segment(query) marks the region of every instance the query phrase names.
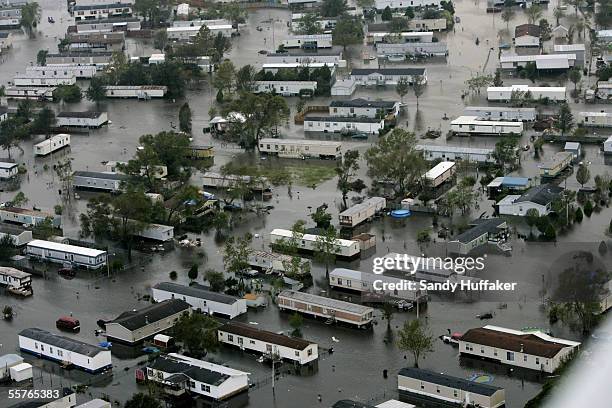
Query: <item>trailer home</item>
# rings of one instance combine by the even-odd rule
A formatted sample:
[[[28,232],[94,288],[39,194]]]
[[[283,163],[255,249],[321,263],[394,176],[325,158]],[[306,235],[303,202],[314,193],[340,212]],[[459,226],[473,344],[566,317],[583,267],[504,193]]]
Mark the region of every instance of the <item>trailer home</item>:
[[[286,271],[285,265],[291,265],[294,258],[293,256],[252,249],[249,253],[248,260],[249,265],[253,268],[264,271],[267,273],[285,273]],[[311,263],[309,259],[299,258],[299,272],[309,273],[311,268]]]
[[[349,208],[339,214],[339,223],[341,227],[345,227],[352,228],[362,223],[370,220],[385,209],[386,205],[386,199],[382,197],[370,197],[364,201]]]
[[[436,188],[454,176],[456,169],[455,162],[449,161],[444,161],[439,163],[431,169],[424,174],[424,178],[429,182],[430,187]]]
[[[318,346],[316,343],[299,338],[259,329],[247,324],[234,322],[230,322],[217,329],[217,334],[219,342],[227,345],[237,347],[242,350],[247,350],[262,354],[269,357],[276,355],[282,360],[299,365],[306,365],[315,362],[318,358]]]
[[[366,36],[366,43],[372,45],[384,42],[407,43],[430,43],[434,42],[434,32],[428,31],[426,32],[403,32],[399,33],[385,32],[368,32]],[[393,37],[393,42],[388,40]]]
[[[423,152],[423,157],[429,161],[434,161],[439,159],[451,161],[465,160],[466,161],[481,163],[495,163],[496,161],[493,155],[495,149],[477,148],[442,145],[416,145],[415,149]]]
[[[375,45],[378,56],[384,58],[388,57],[390,55],[401,55],[442,56],[448,56],[448,45],[444,42],[419,42],[397,43],[382,43],[380,42]]]
[[[15,86],[37,87],[67,85],[72,85],[76,84],[76,77],[72,71],[64,70],[63,69],[50,72],[48,76],[44,71],[32,71],[16,75],[13,82]]]
[[[332,48],[332,34],[315,34],[313,35],[295,35],[291,36],[283,41],[283,46],[286,48],[298,48],[309,49],[328,48]]]
[[[106,32],[129,31],[139,31],[141,28],[141,22],[139,18],[122,17],[117,18],[101,19],[90,21],[92,20],[78,21],[76,23],[76,29],[78,33],[88,33],[92,32],[99,33]]]
[[[304,65],[308,65],[314,63],[327,63],[342,67],[346,66],[346,61],[342,59],[342,48],[336,46],[330,49],[310,50],[297,50],[293,49],[280,53],[273,53],[267,54],[264,63],[270,64],[281,63],[299,63]]]
[[[49,66],[32,66],[26,68],[26,74],[28,75],[32,73],[35,75],[41,75],[45,77],[57,77],[59,72],[66,73],[66,75],[72,74],[78,79],[89,79],[96,75],[97,71],[97,67],[94,65],[61,64],[56,64]]]
[[[53,101],[53,93],[57,87],[28,87],[14,86],[10,86],[5,88],[5,97],[8,99],[27,99],[45,101]]]
[[[381,11],[388,7],[393,10],[403,10],[408,8],[419,7],[427,7],[429,6],[436,7],[440,6],[440,0],[409,0],[411,1],[403,0],[375,0],[374,5],[374,9]]]
[[[115,173],[106,172],[75,171],[73,175],[73,187],[79,189],[86,189],[110,192],[117,192],[121,190],[121,183],[129,177],[127,175]]]
[[[570,166],[573,159],[573,154],[570,152],[558,152],[553,155],[550,159],[538,166],[539,168],[539,172],[541,177],[555,177],[558,175],[569,166]]]
[[[84,5],[75,5],[72,9],[71,13],[77,22],[80,21],[100,19],[106,19],[116,17],[128,17],[132,15],[132,10],[133,4],[130,2],[120,2],[115,0],[113,1],[106,1],[104,5],[99,3]]]
[[[10,179],[18,175],[19,169],[19,167],[17,163],[9,162],[0,162],[0,179]]]
[[[336,268],[329,273],[329,283],[332,288],[361,294],[362,300],[366,301],[368,298],[376,301],[380,301],[382,297],[388,297],[396,299],[402,299],[411,302],[415,302],[423,303],[427,301],[427,292],[419,290],[411,290],[401,283],[405,282],[405,278],[388,274],[376,274],[369,272],[365,272],[343,268]]]
[[[32,231],[25,228],[21,226],[7,223],[0,223],[0,239],[7,237],[11,240],[12,244],[16,247],[21,247],[33,240]]]
[[[188,26],[170,27],[166,28],[168,40],[173,41],[187,41],[191,40],[196,37],[200,30],[203,25],[195,25],[193,26]],[[207,25],[207,27],[210,31],[212,35],[216,37],[220,33],[225,37],[230,37],[235,30],[231,24],[221,24],[219,25]]]
[[[259,149],[262,154],[275,155],[282,158],[294,158],[305,159],[309,158],[328,159],[337,159],[341,157],[341,143],[332,141],[291,139],[262,138],[259,142]]]
[[[101,69],[110,63],[112,56],[112,52],[100,51],[102,52],[66,52],[47,54],[46,61],[47,66],[68,64],[81,65],[93,65]]]
[[[323,318],[332,323],[336,322],[343,323],[360,328],[365,328],[370,326],[372,322],[374,310],[372,308],[356,304],[302,292],[287,290],[280,293],[277,297],[277,305],[281,311],[287,310],[300,313],[316,318]]]
[[[536,120],[537,112],[535,108],[523,108],[501,107],[486,107],[470,106],[464,108],[464,116],[476,116],[478,120],[499,121],[512,121],[531,122]]]
[[[147,85],[143,85],[141,86],[105,86],[105,94],[107,98],[134,98],[147,100],[153,98],[163,98],[167,91],[167,86]]]
[[[265,191],[270,189],[270,185],[266,178],[260,179],[258,183],[251,183],[252,179],[250,176],[230,175],[232,174],[224,175],[219,173],[206,171],[202,177],[203,187],[216,188],[230,188],[238,182],[249,184],[251,184],[249,187],[254,191]]]
[[[471,135],[520,135],[523,131],[523,122],[492,121],[479,119],[477,116],[460,116],[451,122],[451,131],[456,134]]]
[[[601,112],[579,112],[577,116],[578,116],[578,124],[582,126],[589,127],[612,127],[612,113],[608,113],[603,111]]]
[[[304,131],[307,132],[337,133],[348,132],[358,132],[372,134],[378,134],[385,127],[385,120],[380,118],[358,117],[324,116],[309,116],[304,119]]]
[[[34,156],[45,156],[64,148],[70,145],[70,134],[57,134],[45,140],[34,145],[33,148]]]
[[[97,249],[59,243],[50,241],[38,240],[32,240],[26,246],[26,255],[30,258],[56,263],[65,264],[69,264],[84,267],[88,269],[98,269],[106,265],[107,259],[107,252]]]
[[[357,258],[360,254],[360,245],[358,241],[340,239],[335,240],[336,249],[336,254],[339,258],[350,259]],[[297,243],[300,250],[304,252],[311,253],[316,251],[316,244],[320,237],[319,235],[309,234],[301,234],[298,238]],[[278,229],[273,229],[270,234],[270,244],[273,248],[277,243],[284,242],[293,238],[294,236],[292,230]]]
[[[61,112],[56,116],[57,122],[57,126],[62,127],[72,127],[95,128],[99,128],[108,123],[108,117],[107,112],[102,112],[86,111],[84,112]]]
[[[174,240],[174,227],[160,224],[148,223],[144,228],[140,230],[136,233],[134,235],[138,237],[153,241],[162,242],[166,242]]]
[[[566,101],[566,87],[533,87],[526,85],[510,85],[512,86],[500,87],[487,87],[487,99],[490,101],[494,101],[505,102],[509,101],[514,97],[519,97],[524,98],[528,96],[532,99],[536,100],[541,99],[546,99],[559,102]]]
[[[349,117],[367,117],[372,118],[393,116],[394,117],[398,115],[400,111],[400,103],[395,101],[373,100],[369,100],[361,98],[350,100],[335,100],[330,103],[329,108],[329,114],[334,116]]]
[[[11,267],[0,266],[0,285],[6,288],[10,292],[24,296],[28,296],[32,295],[32,279],[31,274]]]
[[[256,81],[253,93],[275,93],[284,96],[296,96],[302,93],[309,93],[314,94],[317,88],[317,81]]]
[[[45,221],[50,219],[54,228],[61,228],[61,216],[48,212],[15,207],[4,207],[0,209],[0,221],[7,223],[30,226],[36,226]]]
[[[36,328],[27,328],[20,332],[18,338],[20,350],[44,359],[55,361],[69,367],[75,367],[90,373],[98,373],[112,369],[111,351],[96,345],[92,345],[75,339],[54,334],[42,329]]]

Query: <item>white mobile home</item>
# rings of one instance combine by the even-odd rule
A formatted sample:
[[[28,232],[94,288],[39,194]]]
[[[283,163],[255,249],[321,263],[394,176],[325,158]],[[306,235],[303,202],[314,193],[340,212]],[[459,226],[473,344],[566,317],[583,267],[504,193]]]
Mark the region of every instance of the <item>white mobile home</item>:
[[[121,190],[121,183],[129,177],[123,174],[104,172],[75,171],[73,175],[73,184],[74,188],[97,190],[109,192],[116,192]]]
[[[573,154],[569,152],[556,152],[552,157],[543,163],[538,166],[540,171],[540,177],[555,177],[561,173],[565,169],[570,165],[573,159]]]
[[[84,111],[86,112],[61,112],[56,116],[57,122],[57,126],[62,127],[76,127],[95,128],[99,128],[108,122],[108,117],[107,112]]]
[[[10,292],[26,295],[32,295],[32,281],[31,274],[11,267],[6,267],[2,266],[0,269],[0,285],[6,287]]]
[[[337,239],[335,243],[336,245],[336,255],[340,258],[344,258],[348,259],[357,258],[360,254],[360,246],[358,241],[341,239]],[[299,249],[305,252],[315,252],[317,240],[320,239],[319,235],[307,234],[302,234],[298,237],[298,245]],[[270,232],[270,245],[273,246],[277,243],[285,241],[293,238],[293,233],[291,230],[275,229]]]
[[[403,32],[399,33],[385,32],[368,32],[366,36],[366,44],[376,44],[384,42],[407,43],[433,43],[434,33],[430,31],[425,32]],[[393,38],[393,41],[389,41],[389,38]]]
[[[477,116],[460,116],[452,121],[451,122],[451,131],[456,134],[477,135],[508,135],[512,134],[519,135],[523,133],[523,122],[492,121],[479,119]]]
[[[270,185],[266,178],[260,179],[258,183],[251,183],[252,179],[250,176],[242,176],[229,174],[225,175],[209,171],[204,173],[202,177],[203,187],[220,188],[230,188],[238,182],[249,184],[251,184],[249,187],[254,191],[260,191],[269,189]]]
[[[309,140],[291,139],[264,138],[259,140],[259,149],[261,153],[278,156],[284,158],[297,158],[304,159],[308,158],[331,159],[337,159],[341,157],[341,143],[332,141]]]
[[[513,40],[515,47],[539,47],[541,43],[541,30],[539,25],[531,24],[522,24],[515,27],[515,34]]]
[[[332,86],[331,91],[331,96],[351,96],[355,91],[357,86],[357,82],[352,79],[349,78],[345,79],[337,79]]]
[[[161,242],[165,242],[170,241],[174,239],[174,227],[160,224],[149,223],[141,230],[135,234],[135,236],[146,239]]]
[[[71,85],[76,84],[76,77],[72,71],[62,69],[50,72],[48,76],[44,71],[30,71],[23,74],[19,74],[15,76],[13,81],[15,86],[37,87],[48,86]]]
[[[98,33],[105,32],[128,31],[139,31],[141,28],[141,23],[139,19],[127,17],[128,18],[117,18],[105,19],[91,20],[77,21],[76,27],[78,33],[87,33],[94,32]]]
[[[575,66],[576,62],[576,54],[563,54],[541,55],[525,55],[505,54],[500,57],[500,68],[512,70],[519,68],[524,68],[528,63],[536,63],[536,69],[546,71],[550,71],[567,70]]]
[[[111,353],[108,349],[82,342],[78,340],[54,334],[38,328],[29,328],[22,330],[19,334],[19,347],[21,351],[38,356],[36,357],[47,359],[78,368],[91,373],[97,373],[112,369]]]
[[[141,86],[105,86],[105,93],[107,98],[134,98],[143,99],[160,98],[164,97],[167,91],[167,86],[147,85],[143,85]]]
[[[122,2],[111,2],[107,0],[105,4],[75,5],[72,9],[72,14],[77,22],[84,20],[106,19],[116,17],[132,16],[132,4],[128,2],[120,3]]]
[[[382,197],[370,197],[364,201],[349,208],[339,214],[339,226],[352,228],[371,219],[385,209],[386,205],[386,200]]]
[[[238,347],[242,350],[248,350],[257,352],[267,356],[277,355],[280,359],[301,365],[305,365],[313,362],[318,359],[318,344],[296,337],[292,337],[256,328],[247,324],[241,323],[230,322],[217,329],[218,339],[220,343]]]
[[[374,4],[374,8],[381,11],[388,7],[393,10],[397,9],[401,10],[414,7],[440,6],[440,0],[375,0]]]
[[[439,186],[449,179],[453,177],[455,173],[456,169],[455,162],[449,161],[444,161],[439,163],[431,169],[424,174],[424,178],[427,180],[431,187],[435,188]]]
[[[361,69],[353,69],[350,74],[350,78],[356,81],[357,85],[370,86],[386,86],[391,85],[395,86],[401,78],[406,78],[411,85],[414,81],[416,76],[419,76],[423,78],[425,83],[427,82],[427,70],[424,68],[363,68]]]
[[[21,247],[29,242],[33,240],[32,231],[25,228],[21,226],[7,223],[0,223],[0,239],[5,237],[9,237],[15,247]]]
[[[49,77],[54,78],[72,74],[78,79],[88,79],[93,77],[97,72],[97,67],[93,65],[62,64],[55,64],[57,65],[45,66],[31,66],[26,68],[26,75],[40,75],[44,77]]]
[[[5,95],[7,99],[27,99],[40,100],[53,101],[53,93],[57,87],[30,87],[14,86],[10,86],[5,88]]]
[[[52,220],[52,224],[54,228],[61,228],[61,216],[48,212],[15,207],[4,207],[0,209],[0,220],[4,223],[8,223],[31,226],[36,226],[48,219]]]
[[[327,66],[333,74],[336,68],[335,64],[322,62],[318,63],[309,63],[305,64],[297,62],[282,63],[278,62],[276,63],[266,63],[262,64],[262,69],[266,72],[270,72],[276,74],[279,70],[296,69],[308,68],[310,72],[315,69],[319,69]]]
[[[528,96],[535,100],[542,99],[547,99],[553,101],[566,101],[566,87],[533,87],[526,85],[510,85],[512,86],[500,87],[487,87],[487,99],[490,101],[497,101],[504,102],[509,101],[514,97],[520,97],[524,98]]]
[[[152,296],[155,301],[159,302],[171,299],[179,299],[185,301],[195,310],[199,310],[207,314],[221,316],[232,319],[246,312],[247,310],[246,300],[221,293],[215,292],[204,286],[200,285],[185,286],[169,282],[161,282],[152,287]]]
[[[535,108],[523,108],[501,107],[487,107],[469,106],[464,108],[464,116],[476,116],[478,120],[503,121],[512,121],[531,122],[536,120],[537,116],[537,112]]]
[[[603,112],[603,111],[601,112],[579,112],[577,116],[578,121],[579,125],[587,127],[612,127],[612,113]]]
[[[188,26],[170,27],[166,28],[167,35],[169,40],[174,41],[187,41],[193,39],[199,32],[202,27],[203,26],[197,25],[193,26]],[[231,24],[223,24],[219,25],[207,25],[207,27],[215,37],[220,33],[226,37],[230,37],[234,29]]]
[[[304,132],[321,132],[326,133],[331,132],[335,133],[348,132],[360,132],[372,134],[378,134],[385,127],[385,120],[381,118],[355,117],[325,116],[309,116],[304,119]]]
[[[18,175],[19,169],[19,167],[17,163],[7,162],[0,162],[0,179],[9,179],[14,177]]]
[[[93,65],[99,68],[103,68],[110,63],[112,56],[112,52],[63,52],[61,53],[47,54],[46,59],[46,66],[69,64],[84,65]]]
[[[554,372],[562,363],[567,356],[580,346],[579,342],[556,338],[539,331],[533,332],[526,332],[489,325],[481,328],[469,329],[459,340],[459,354],[488,360],[503,364],[550,373]]]
[[[43,261],[80,266],[90,269],[98,269],[106,265],[107,259],[107,252],[93,248],[89,248],[43,240],[33,240],[26,244],[26,255],[31,258],[37,259]]]
[[[315,51],[289,50],[282,53],[277,53],[267,54],[264,63],[270,64],[287,63],[299,63],[303,65],[308,65],[314,63],[323,63],[332,64],[341,67],[346,66],[346,61],[342,59],[342,47],[334,47],[330,49],[323,49]]]
[[[444,42],[415,42],[393,43],[387,43],[379,42],[375,44],[378,57],[387,57],[390,55],[405,55],[409,54],[424,55],[444,56],[448,55],[448,45]]]
[[[317,88],[317,81],[256,81],[255,86],[254,93],[275,93],[284,96],[296,96],[306,91],[314,94]]]
[[[380,301],[380,295],[398,299],[403,299],[412,302],[426,302],[428,292],[419,290],[409,290],[406,286],[401,284],[407,279],[400,276],[394,276],[390,274],[377,274],[342,268],[336,268],[329,273],[329,284],[333,288],[356,292],[362,294],[362,298],[366,299],[368,294],[373,296],[376,301]]]
[[[497,408],[505,406],[505,389],[490,385],[418,368],[404,368],[399,371],[398,378],[398,389],[401,400],[419,404],[429,404],[438,402],[442,405],[463,406],[470,404],[483,408]]]
[[[332,34],[315,34],[313,35],[294,35],[287,39],[283,40],[283,46],[286,48],[302,48],[307,49],[328,48],[332,48]]]
[[[186,392],[216,401],[223,401],[248,393],[249,385],[248,373],[217,364],[200,360],[174,353],[161,355],[152,363],[146,367],[146,376],[148,380],[158,384],[168,393],[175,396],[180,396]]]
[[[334,116],[349,117],[364,117],[375,118],[386,117],[390,115],[394,117],[398,115],[400,111],[400,102],[377,100],[369,100],[361,98],[351,100],[335,100],[330,103],[329,108],[329,114]]]
[[[290,290],[285,290],[278,295],[277,300],[277,304],[280,310],[288,310],[308,315],[315,318],[320,317],[333,322],[339,322],[349,324],[360,328],[369,327],[373,319],[373,309],[369,307],[316,295]]]
[[[478,148],[465,147],[442,145],[416,145],[415,149],[423,152],[423,157],[430,162],[439,159],[453,161],[463,160],[481,163],[495,163],[495,158],[493,157],[494,149]]]
[[[70,134],[57,134],[33,146],[34,156],[45,156],[64,148],[70,145]]]
[[[282,273],[286,272],[285,264],[290,266],[294,257],[287,255],[265,251],[255,250],[254,249],[249,252],[248,258],[248,262],[251,267],[262,270],[266,272],[278,272]],[[311,263],[309,259],[300,258],[299,262],[300,268],[299,269],[305,273],[310,271]]]

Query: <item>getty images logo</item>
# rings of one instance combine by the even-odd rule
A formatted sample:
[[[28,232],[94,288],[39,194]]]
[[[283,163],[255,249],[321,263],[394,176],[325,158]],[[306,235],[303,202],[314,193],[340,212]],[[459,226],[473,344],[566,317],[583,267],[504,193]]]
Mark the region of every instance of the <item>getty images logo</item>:
[[[484,257],[459,257],[455,258],[447,257],[434,257],[416,256],[405,254],[393,254],[395,255],[374,258],[373,267],[373,273],[378,274],[382,274],[388,270],[396,270],[414,274],[418,271],[423,270],[431,270],[440,269],[451,270],[456,273],[462,275],[469,271],[480,271],[484,269]]]

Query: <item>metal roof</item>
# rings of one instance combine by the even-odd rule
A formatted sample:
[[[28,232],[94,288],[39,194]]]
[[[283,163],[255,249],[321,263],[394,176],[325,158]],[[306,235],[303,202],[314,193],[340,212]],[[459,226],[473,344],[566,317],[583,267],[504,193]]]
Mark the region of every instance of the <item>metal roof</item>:
[[[423,75],[427,72],[425,68],[370,68],[366,69],[353,69],[350,74],[352,76],[358,76],[369,75],[373,73],[378,73],[384,75],[400,76],[404,75],[408,76],[419,75]]]
[[[517,187],[521,187],[529,185],[529,178],[519,177],[514,177],[507,176],[503,177],[498,177],[491,181],[486,187],[498,187],[502,186]]]
[[[481,222],[474,222],[470,223],[471,228],[460,234],[453,240],[465,244],[469,243],[477,239],[486,234],[497,232],[500,228],[504,228],[506,221],[502,219],[496,218],[477,220]]]
[[[7,162],[0,162],[0,169],[11,169],[18,166],[18,164],[17,163]]]
[[[548,184],[543,184],[532,188],[524,194],[519,197],[515,202],[531,202],[536,203],[542,205],[546,205],[552,202],[564,189],[556,185]],[[568,155],[572,153],[567,152]]]
[[[335,100],[330,103],[329,107],[344,107],[367,108],[382,108],[391,109],[398,103],[393,101],[369,100],[362,98],[356,98],[358,99],[346,100]]]
[[[363,202],[355,205],[347,209],[338,215],[341,217],[350,216],[359,213],[371,207],[375,207],[381,204],[384,206],[386,205],[386,200],[382,197],[370,197]]]
[[[431,152],[443,152],[454,153],[477,154],[481,154],[486,155],[494,153],[494,149],[481,148],[463,147],[459,146],[439,145],[416,145],[414,150],[421,150]]]
[[[286,347],[297,350],[303,350],[314,343],[300,338],[287,336],[269,331],[259,329],[244,323],[230,322],[219,328],[218,331],[224,332],[261,341]]]
[[[408,367],[406,368],[402,368],[399,372],[399,376],[411,378],[421,381],[430,383],[454,389],[459,389],[470,393],[487,396],[491,396],[504,388],[497,387],[487,384],[479,383],[460,378],[423,369]]]
[[[69,351],[91,357],[95,356],[102,352],[106,352],[111,353],[107,349],[94,345],[89,344],[75,339],[66,337],[51,333],[45,330],[37,328],[28,328],[21,331],[18,336],[20,336],[28,338]]]
[[[100,117],[104,112],[89,111],[75,112],[67,112],[63,111],[65,112],[60,112],[57,116],[58,118],[62,117],[71,118],[87,118],[94,119]],[[80,66],[75,66],[76,69]]]
[[[169,299],[162,302],[151,305],[139,310],[135,311],[124,312],[108,324],[117,324],[133,331],[168,317],[190,309],[190,305],[184,301],[179,299]]]
[[[128,175],[109,172],[102,172],[80,171],[75,171],[74,174],[75,177],[79,177],[92,178],[112,180],[119,180],[119,181],[127,179]]]
[[[435,180],[438,177],[445,173],[449,170],[455,166],[455,162],[449,161],[444,161],[439,163],[434,167],[425,173],[426,178]]]
[[[271,237],[275,235],[285,238],[293,238],[293,233],[291,230],[279,229],[275,229],[270,232]],[[341,239],[339,238],[334,242],[338,246],[345,247],[349,247],[358,243],[357,241]],[[301,240],[307,241],[316,242],[319,236],[320,235],[308,234],[301,234]]]
[[[3,266],[1,267],[0,268],[0,275],[9,276],[19,279],[21,279],[26,278],[31,276],[31,274],[11,267],[7,267]]]
[[[355,123],[381,123],[384,119],[373,118],[367,117],[348,117],[326,116],[308,116],[304,118],[304,121],[325,122],[332,122]]]
[[[226,304],[233,304],[239,301],[239,298],[221,293],[211,291],[209,288],[198,284],[190,286],[181,285],[170,282],[161,282],[152,287],[155,289],[187,296],[189,296],[214,302]]]
[[[147,367],[167,373],[181,374],[189,378],[209,385],[218,386],[227,380],[231,376],[220,372],[189,364],[187,362],[165,355],[161,355],[152,363]]]
[[[49,241],[41,240],[33,240],[27,243],[27,247],[32,247],[39,248],[47,250],[56,251],[67,253],[71,253],[91,257],[97,257],[101,255],[105,255],[106,251],[99,250],[94,248],[90,248],[72,245]]]
[[[340,147],[343,143],[334,141],[314,140],[294,139],[265,138],[263,138],[258,141],[264,144],[280,144],[291,145],[310,146],[314,145],[323,146],[327,146]]]
[[[373,312],[372,308],[356,304],[307,293],[290,290],[285,290],[277,296],[299,301],[315,304],[336,310],[339,310],[361,315]]]

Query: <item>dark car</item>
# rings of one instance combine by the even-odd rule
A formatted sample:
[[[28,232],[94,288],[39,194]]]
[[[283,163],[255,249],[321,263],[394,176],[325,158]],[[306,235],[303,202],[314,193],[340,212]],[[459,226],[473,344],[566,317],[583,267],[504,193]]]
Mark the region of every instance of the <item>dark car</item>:
[[[74,269],[68,268],[62,268],[58,270],[58,275],[66,279],[72,279],[76,276],[76,272]]]

